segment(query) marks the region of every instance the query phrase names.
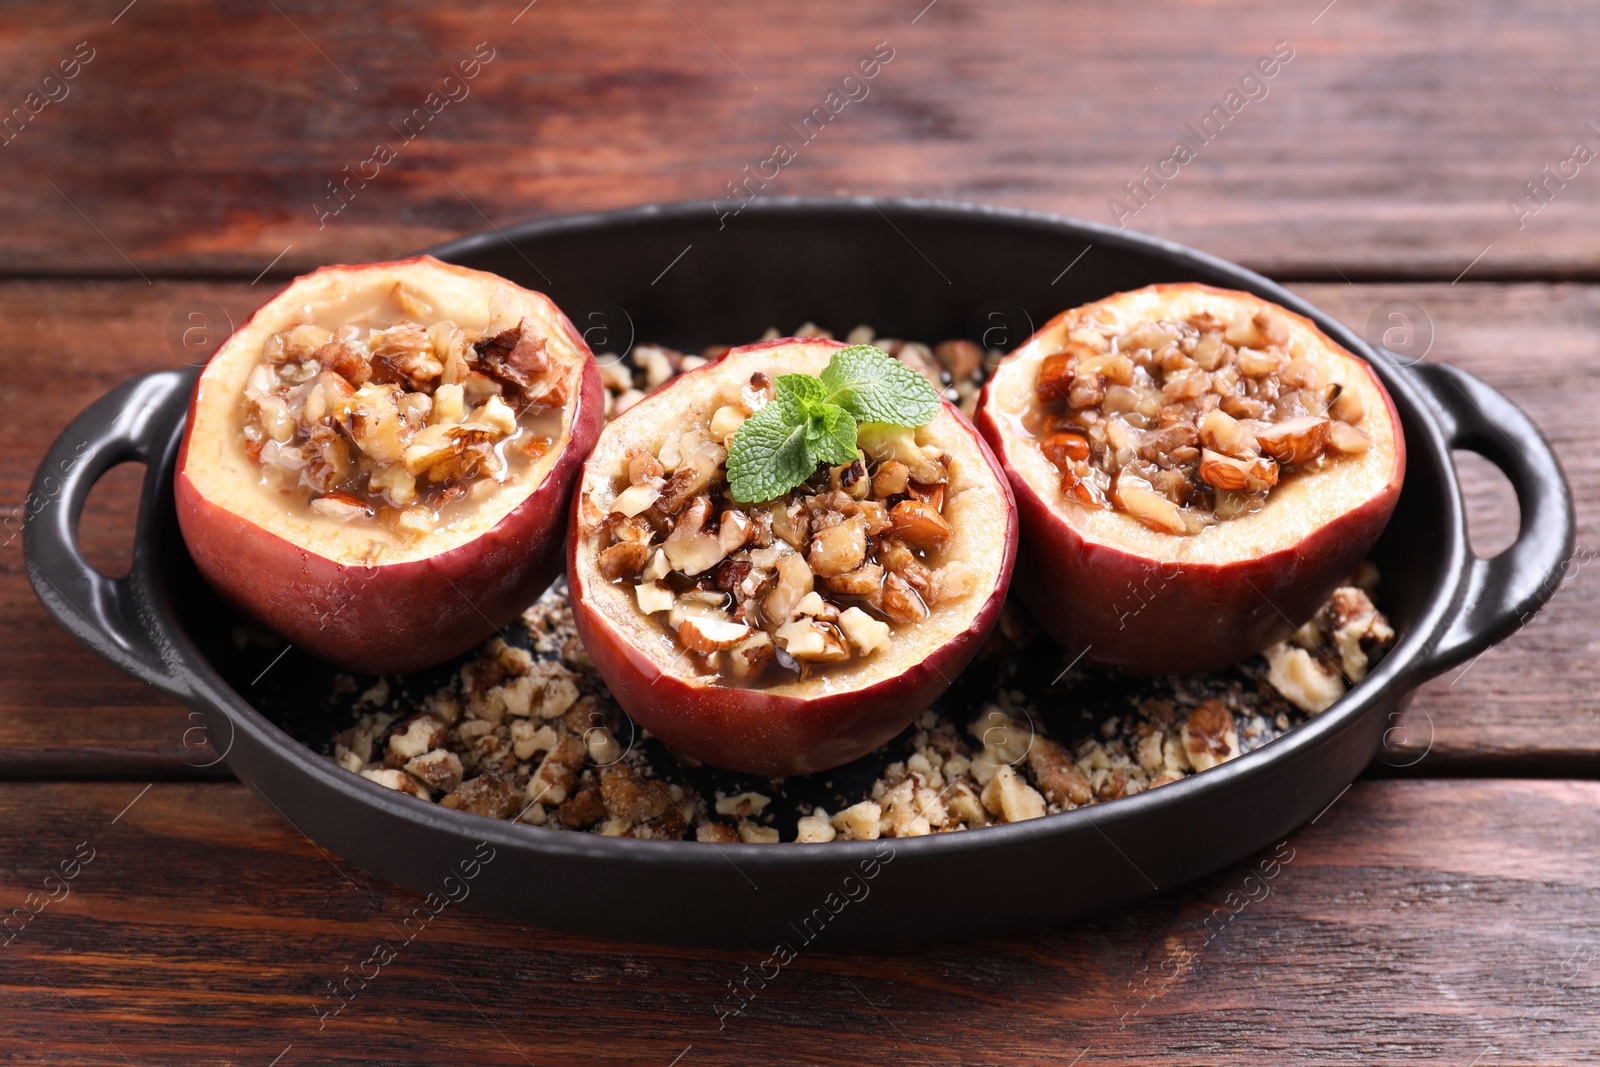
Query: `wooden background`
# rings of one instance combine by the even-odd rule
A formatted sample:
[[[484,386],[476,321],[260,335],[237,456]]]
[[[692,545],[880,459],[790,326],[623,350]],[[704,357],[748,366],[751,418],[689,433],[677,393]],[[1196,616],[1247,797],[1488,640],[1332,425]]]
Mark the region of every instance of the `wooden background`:
[[[1600,539],[1600,164],[1579,161],[1600,148],[1600,8],[1567,0],[1110,3],[1106,0],[718,5],[699,0],[461,5],[96,0],[83,4],[13,3],[0,10],[0,118],[22,108],[0,144],[0,404],[0,912],[15,907],[84,841],[95,853],[71,887],[0,950],[0,1061],[55,1063],[906,1063],[1580,1063],[1600,1056],[1600,707],[1594,554]],[[1553,603],[1520,634],[1422,690],[1393,749],[1316,824],[1299,829],[1274,890],[1209,939],[1192,928],[1250,872],[1246,864],[1139,906],[1061,929],[882,956],[807,956],[720,1031],[712,1004],[752,957],[602,944],[447,912],[347,1010],[318,1030],[320,991],[415,901],[322,853],[185,743],[186,713],[86,653],[48,620],[28,589],[16,527],[32,471],[48,442],[86,402],[127,376],[189,360],[172,323],[219,307],[237,321],[297,271],[325,262],[389,257],[493,223],[650,201],[718,198],[883,41],[895,58],[769,186],[768,194],[905,195],[981,200],[1114,221],[1110,204],[1282,40],[1294,58],[1128,223],[1275,274],[1361,332],[1385,303],[1402,300],[1437,358],[1472,370],[1528,409],[1560,452],[1578,499],[1579,550]],[[125,567],[138,469],[121,468],[92,496],[82,535],[97,564]],[[1474,542],[1490,553],[1515,537],[1516,504],[1489,465],[1466,456]],[[494,55],[411,142],[395,129],[462,60]],[[972,919],[1016,889],[971,881],[930,892],[929,913]],[[328,188],[384,143],[397,154],[332,217]],[[78,54],[75,78],[44,80]]]

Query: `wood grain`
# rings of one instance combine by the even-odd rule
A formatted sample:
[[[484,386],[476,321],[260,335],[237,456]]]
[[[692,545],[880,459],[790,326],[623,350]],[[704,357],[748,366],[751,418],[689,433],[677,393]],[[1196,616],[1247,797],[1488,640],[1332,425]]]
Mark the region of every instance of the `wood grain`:
[[[27,1063],[907,1064],[1288,1063],[1538,1064],[1592,1062],[1600,1007],[1600,945],[1589,922],[1600,887],[1600,781],[1600,750],[1594,556],[1600,536],[1600,285],[1600,267],[1600,170],[1571,163],[1576,141],[1600,151],[1600,7],[1547,0],[1425,0],[1401,5],[1255,0],[1155,4],[826,1],[800,6],[502,0],[470,7],[398,0],[374,9],[312,0],[233,5],[196,0],[95,0],[88,6],[25,0],[0,8],[0,327],[7,373],[0,383],[0,996],[0,1062]],[[983,920],[1028,887],[987,885],[982,873],[928,891],[929,926],[975,937],[886,954],[805,954],[722,1024],[717,1009],[760,956],[621,946],[444,911],[335,1016],[329,984],[356,970],[419,902],[314,847],[241,785],[201,780],[212,757],[185,711],[79,648],[33,599],[15,532],[43,448],[88,401],[131,375],[196,360],[286,277],[323,262],[375,260],[521,218],[688,198],[716,212],[782,140],[799,149],[759,193],[975,199],[1117,222],[1201,247],[1284,279],[1374,341],[1401,315],[1432,343],[1427,354],[1475,372],[1532,413],[1559,451],[1578,500],[1579,550],[1555,599],[1528,627],[1472,664],[1426,686],[1371,774],[1412,776],[1360,782],[1276,851],[1145,903],[1062,928],[983,939]],[[97,488],[79,531],[87,557],[110,572],[124,566],[140,471],[125,467]],[[1516,537],[1516,505],[1488,463],[1462,456],[1474,542],[1488,554]],[[1190,130],[1281,40],[1294,56],[1205,144]],[[894,57],[812,140],[793,129],[882,41]],[[1133,201],[1125,185],[1170,156],[1179,136],[1199,157]],[[465,97],[439,106],[445,77],[487,50]]]
[[[1589,276],[1600,272],[1600,178],[1569,160],[1577,140],[1597,149],[1600,8],[1575,3],[1432,0],[1401,5],[1252,0],[1197,4],[845,2],[751,9],[690,0],[669,4],[508,0],[470,8],[408,1],[386,4],[378,21],[367,8],[309,0],[268,4],[96,1],[90,10],[32,0],[0,11],[8,62],[0,76],[0,116],[28,104],[39,111],[6,135],[0,261],[8,274],[255,274],[393,256],[492,222],[673,199],[720,199],[787,141],[796,151],[760,194],[927,196],[990,201],[1117,222],[1111,201],[1166,160],[1185,137],[1197,152],[1125,222],[1286,277],[1454,277],[1472,262],[1474,278]],[[1191,132],[1281,40],[1294,55],[1208,142]],[[882,41],[894,54],[856,103],[829,105],[828,94]],[[58,102],[27,101],[83,41],[91,54]],[[467,85],[448,88],[443,80],[484,41],[494,56]],[[1519,214],[1508,207],[1547,166],[1564,172]],[[828,105],[839,113],[809,142],[789,125]],[[438,112],[408,141],[404,120],[425,104]],[[336,216],[329,186],[345,181],[357,173]],[[457,102],[427,105],[428,94],[450,91]],[[395,158],[372,165],[379,144]]]
[[[775,1048],[791,1063],[1326,1063],[1576,1063],[1591,1053],[1600,1003],[1600,945],[1588,920],[1600,882],[1600,783],[1565,781],[1363,782],[1279,847],[1182,890],[1078,924],[1005,938],[982,938],[983,916],[1015,889],[972,880],[929,895],[929,927],[980,937],[875,955],[801,954],[719,1028],[718,998],[761,963],[762,955],[622,946],[533,930],[448,908],[405,945],[393,925],[421,901],[318,851],[243,787],[231,784],[37,783],[0,785],[0,907],[20,907],[64,858],[93,854],[53,901],[0,945],[0,1057],[9,1063],[205,1063],[742,1064],[770,1061]],[[326,982],[354,972],[383,939],[399,953],[334,1016]]]
[[[0,403],[10,415],[0,421],[0,535],[0,672],[0,773],[30,775],[183,774],[212,761],[185,710],[94,656],[48,618],[28,584],[19,529],[29,510],[29,484],[47,446],[90,400],[131,376],[203,358],[206,353],[185,351],[184,340],[198,349],[208,323],[238,322],[270,294],[271,286],[124,283],[10,283],[0,284],[0,331],[5,332],[8,375],[0,383]],[[87,558],[103,566],[124,568],[143,470],[139,465],[117,468],[91,497],[79,533]]]
[[[1600,544],[1600,423],[1572,413],[1600,409],[1600,286],[1476,285],[1301,285],[1300,292],[1363,332],[1374,308],[1397,301],[1422,311],[1434,337],[1428,358],[1449,360],[1479,375],[1525,408],[1548,434],[1565,464],[1578,504],[1580,554],[1552,604],[1525,629],[1463,673],[1457,671],[1425,688],[1385,762],[1389,770],[1417,773],[1493,771],[1516,759],[1545,773],[1591,773],[1600,768],[1600,715],[1592,696],[1600,687],[1593,647],[1600,569],[1590,561]],[[269,294],[269,283],[12,282],[0,284],[0,321],[13,374],[0,384],[0,401],[17,416],[0,421],[0,501],[13,519],[24,509],[28,483],[46,445],[89,399],[133,374],[184,363],[183,332],[198,345],[208,323],[237,322]],[[9,683],[0,694],[0,775],[189,774],[193,765],[211,762],[185,711],[87,653],[47,618],[28,586],[12,520],[0,550],[0,670]],[[86,515],[82,536],[91,558],[113,560],[126,540],[136,503],[137,478],[121,476]],[[1515,536],[1515,506],[1501,477],[1481,461],[1465,472],[1474,535],[1501,546]]]
[[[1517,633],[1479,658],[1425,686],[1392,738],[1395,750],[1381,757],[1384,768],[1415,773],[1519,768],[1519,773],[1596,773],[1600,742],[1600,713],[1593,696],[1600,688],[1600,661],[1596,657],[1596,602],[1600,592],[1600,446],[1594,421],[1586,415],[1600,399],[1600,288],[1566,285],[1466,286],[1462,285],[1394,286],[1298,285],[1303,294],[1358,330],[1365,331],[1374,308],[1396,304],[1417,317],[1417,328],[1434,339],[1426,358],[1454,364],[1483,378],[1530,414],[1558,452],[1574,496],[1578,529],[1575,552],[1549,605]],[[1487,462],[1467,452],[1462,458],[1470,531],[1480,555],[1491,555],[1516,537],[1518,513],[1508,482]]]

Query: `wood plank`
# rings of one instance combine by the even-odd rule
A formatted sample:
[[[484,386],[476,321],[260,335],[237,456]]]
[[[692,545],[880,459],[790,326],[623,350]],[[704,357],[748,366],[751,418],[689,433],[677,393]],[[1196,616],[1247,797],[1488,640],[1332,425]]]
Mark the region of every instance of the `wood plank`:
[[[1592,696],[1600,687],[1600,665],[1595,656],[1598,619],[1593,605],[1600,596],[1600,456],[1593,420],[1584,415],[1600,398],[1600,288],[1570,285],[1467,286],[1461,285],[1392,286],[1300,285],[1298,291],[1364,334],[1374,309],[1399,310],[1416,320],[1418,341],[1430,333],[1434,339],[1426,358],[1451,363],[1476,374],[1512,399],[1533,417],[1557,451],[1573,491],[1578,525],[1576,548],[1561,585],[1545,609],[1516,634],[1481,657],[1425,686],[1391,738],[1396,749],[1381,758],[1390,769],[1424,773],[1517,767],[1559,773],[1594,773],[1600,746],[1600,708]],[[1471,536],[1480,554],[1491,555],[1515,539],[1518,513],[1507,481],[1487,463],[1469,453],[1462,462]]]
[[[0,83],[0,117],[25,109],[6,136],[0,258],[7,273],[167,274],[224,271],[250,279],[275,260],[279,271],[403,254],[452,235],[526,217],[685,198],[721,199],[787,142],[795,158],[766,166],[765,195],[862,193],[976,199],[1118,222],[1111,200],[1123,196],[1128,223],[1285,276],[1453,277],[1481,254],[1474,277],[1594,275],[1600,267],[1600,180],[1571,159],[1577,140],[1600,149],[1593,50],[1600,35],[1600,7],[1566,0],[1344,4],[1242,0],[1202,4],[1018,4],[828,2],[751,13],[698,0],[672,4],[500,4],[472,9],[407,0],[387,5],[380,34],[365,9],[311,0],[235,7],[195,0],[72,7],[31,0],[0,11],[0,38],[11,43]],[[827,97],[882,41],[894,58],[846,104]],[[1224,99],[1281,40],[1294,58],[1232,102]],[[478,50],[492,58],[464,85],[443,80]],[[90,58],[69,82],[43,82],[77,51]],[[795,131],[808,113],[839,110],[809,141]],[[1548,202],[1520,199],[1549,166]],[[1181,138],[1197,153],[1190,164],[1165,164]],[[1204,137],[1194,131],[1219,106],[1226,121]],[[1127,198],[1126,182],[1148,182],[1142,203]]]
[[[46,615],[27,582],[19,529],[29,510],[29,485],[48,445],[87,403],[129,377],[206,357],[201,338],[210,323],[239,322],[276,287],[271,286],[134,283],[6,283],[0,286],[0,329],[5,333],[8,375],[0,385],[0,405],[13,414],[0,422],[0,563],[0,676],[8,680],[0,694],[0,773],[35,775],[184,774],[213,760],[185,710],[91,654]],[[79,532],[86,557],[112,572],[126,568],[143,467],[129,464],[112,472],[91,496]],[[184,351],[185,332],[197,351]]]
[[[875,954],[803,953],[725,1021],[715,1010],[731,984],[758,970],[763,954],[637,947],[542,932],[448,908],[404,945],[391,925],[421,902],[317,851],[241,785],[206,784],[40,783],[0,785],[0,906],[20,908],[64,859],[94,855],[0,951],[0,1056],[13,1063],[235,1062],[240,1063],[708,1064],[766,1062],[776,1046],[794,1063],[1439,1063],[1576,1063],[1592,1051],[1600,994],[1591,902],[1600,890],[1600,783],[1432,780],[1361,782],[1319,819],[1253,860],[1142,904],[1060,928]],[[929,923],[973,934],[1016,887],[986,886],[979,870],[961,889],[930,896]],[[396,956],[334,1016],[326,983],[354,972],[383,940],[399,945]]]
[[[9,537],[44,447],[85,403],[129,375],[183,363],[182,329],[204,325],[191,314],[238,322],[265,296],[270,285],[114,282],[13,282],[0,284],[0,320],[13,373],[0,386],[0,403],[17,416],[0,422],[0,517],[7,535],[0,544],[0,674],[11,681],[0,693],[0,774],[183,774],[211,757],[184,743],[199,742],[185,711],[99,661],[48,620],[26,583],[19,539]],[[1299,290],[1359,330],[1385,301],[1405,301],[1426,312],[1435,340],[1428,357],[1458,363],[1506,392],[1544,426],[1564,461],[1578,500],[1580,563],[1600,548],[1600,423],[1572,413],[1600,409],[1600,287],[1581,285],[1474,285],[1301,285]],[[1425,687],[1387,762],[1420,773],[1493,769],[1512,759],[1556,773],[1591,773],[1600,763],[1600,712],[1593,699],[1600,677],[1592,651],[1598,625],[1590,605],[1600,589],[1599,567],[1575,564],[1570,580],[1528,628],[1491,652],[1452,684],[1453,675]],[[86,516],[82,535],[91,558],[113,560],[125,544],[134,511],[136,478],[117,478]],[[1479,462],[1465,477],[1476,533],[1501,546],[1515,534],[1515,511],[1499,478]]]

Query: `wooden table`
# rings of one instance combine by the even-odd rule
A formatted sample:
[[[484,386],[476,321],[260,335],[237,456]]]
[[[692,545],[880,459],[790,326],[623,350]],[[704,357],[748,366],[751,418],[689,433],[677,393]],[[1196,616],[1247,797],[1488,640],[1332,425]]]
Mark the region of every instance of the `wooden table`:
[[[1600,534],[1600,179],[1600,8],[1571,0],[1112,4],[1104,0],[719,6],[699,0],[382,5],[96,0],[88,6],[19,2],[2,10],[0,328],[5,364],[0,447],[0,911],[21,905],[63,861],[80,860],[77,878],[0,951],[0,1055],[6,1062],[147,1063],[1109,1063],[1577,1063],[1600,1057],[1600,629],[1593,606]],[[1362,332],[1400,306],[1434,358],[1466,366],[1531,411],[1560,452],[1578,498],[1579,550],[1553,603],[1518,636],[1424,689],[1389,752],[1319,820],[1296,831],[1273,891],[1209,934],[1201,923],[1242,881],[1245,865],[1140,905],[1061,929],[877,956],[804,956],[722,1029],[712,1005],[754,956],[612,945],[447,912],[338,1017],[318,1026],[323,986],[415,901],[310,844],[238,783],[196,765],[187,713],[91,656],[48,620],[27,586],[15,525],[43,447],[88,400],[129,375],[192,360],[180,336],[192,313],[240,318],[290,275],[319,263],[389,257],[492,223],[646,201],[719,198],[874,51],[894,57],[764,193],[906,195],[991,201],[1115,221],[1198,246],[1277,276]],[[97,564],[126,566],[137,469],[125,468],[94,492],[82,535]],[[1475,543],[1491,553],[1515,536],[1516,503],[1486,463],[1464,456]],[[1168,182],[1129,194],[1235,87],[1245,102]],[[928,901],[930,913],[972,923],[1010,891],[977,872]],[[1240,82],[1276,51],[1273,78]]]

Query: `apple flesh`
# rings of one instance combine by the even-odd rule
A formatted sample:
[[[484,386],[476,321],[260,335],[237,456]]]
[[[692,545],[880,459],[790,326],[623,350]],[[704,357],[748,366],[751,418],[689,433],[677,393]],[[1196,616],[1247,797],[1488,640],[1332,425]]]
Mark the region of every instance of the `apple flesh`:
[[[605,399],[598,369],[580,335],[550,299],[495,276],[421,257],[396,262],[326,267],[298,279],[244,323],[216,352],[196,382],[177,464],[175,495],[181,533],[201,574],[224,599],[292,643],[342,668],[363,673],[403,672],[429,666],[464,652],[516,617],[560,573],[566,506],[579,466],[599,434]],[[567,399],[560,413],[560,430],[543,456],[472,501],[471,513],[417,540],[375,523],[345,524],[308,513],[261,483],[261,467],[244,450],[242,391],[268,337],[307,321],[330,329],[355,320],[381,325],[416,316],[419,300],[431,323],[450,319],[472,336],[489,326],[492,301],[542,334],[556,373],[566,375]],[[408,296],[410,316],[395,303],[398,284]]]
[[[1022,532],[1018,569],[1020,598],[1039,624],[1071,655],[1133,673],[1191,673],[1217,669],[1264,650],[1304,623],[1368,553],[1394,511],[1405,471],[1405,447],[1392,401],[1368,364],[1332,341],[1308,320],[1249,294],[1194,284],[1168,284],[1120,294],[1056,316],[1007,358],[983,389],[974,421],[1005,469],[1017,500]],[[1160,320],[1185,320],[1207,310],[1225,324],[1269,312],[1287,328],[1289,352],[1308,361],[1327,381],[1340,383],[1365,409],[1361,428],[1371,440],[1366,451],[1293,476],[1272,489],[1260,511],[1225,519],[1192,535],[1158,531],[1120,510],[1093,507],[1068,499],[1059,486],[1062,479],[1025,425],[1037,402],[1035,391],[1042,360],[1067,348],[1071,332],[1106,325],[1118,330]]]
[[[1017,527],[1014,503],[999,465],[969,422],[947,402],[928,428],[929,439],[953,458],[944,512],[954,530],[938,561],[958,559],[972,567],[978,576],[967,594],[937,606],[925,621],[894,627],[888,645],[866,657],[824,669],[807,678],[752,689],[720,684],[717,675],[697,674],[678,642],[654,619],[641,614],[630,584],[607,581],[598,568],[604,514],[626,485],[627,451],[643,447],[655,453],[667,436],[707,422],[724,388],[748,381],[752,374],[820,373],[841,343],[815,339],[784,339],[731,349],[719,361],[682,375],[610,422],[585,465],[575,492],[569,536],[568,577],[576,625],[588,653],[616,699],[633,719],[679,753],[730,770],[773,776],[815,772],[842,765],[884,744],[917,718],[974,656],[999,618],[1014,562]]]

